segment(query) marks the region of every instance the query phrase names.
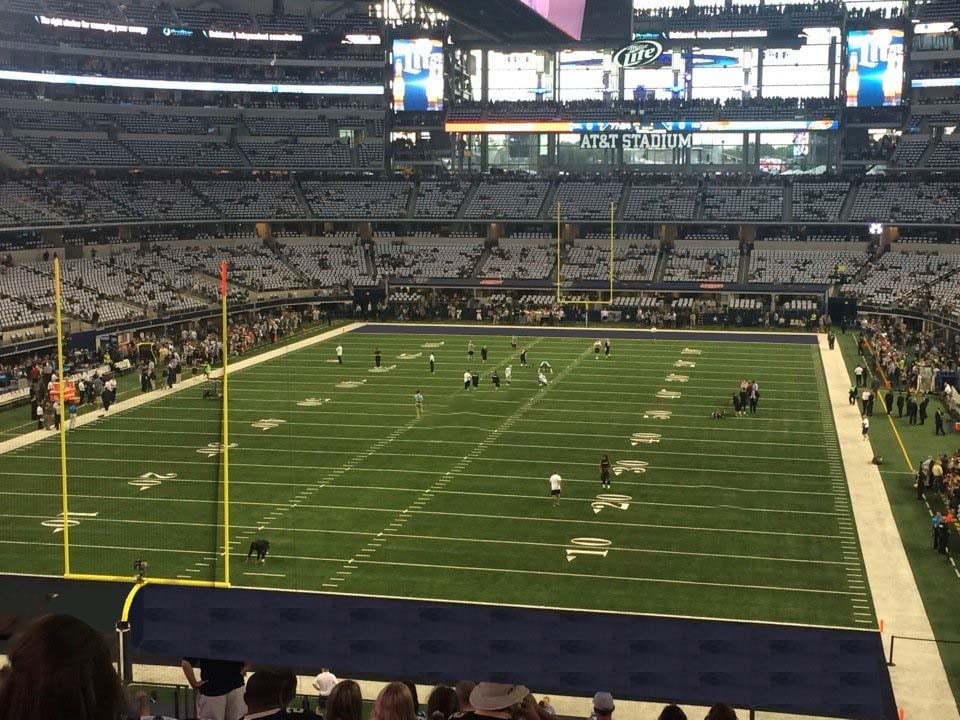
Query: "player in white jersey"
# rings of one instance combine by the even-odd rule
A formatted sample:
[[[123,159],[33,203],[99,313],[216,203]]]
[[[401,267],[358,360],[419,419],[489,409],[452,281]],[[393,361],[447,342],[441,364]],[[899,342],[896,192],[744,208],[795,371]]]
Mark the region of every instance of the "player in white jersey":
[[[512,366],[509,365],[504,368],[504,375],[506,384],[511,384],[512,374]]]
[[[470,372],[466,371],[463,375],[464,385],[464,390],[469,391],[471,386],[472,376]]]
[[[538,381],[539,385],[544,386],[548,385],[548,381],[546,375],[542,371],[538,371]]]
[[[550,476],[549,480],[551,495],[554,499],[554,505],[558,506],[560,502],[560,498],[562,490],[562,477],[557,473],[555,473]]]

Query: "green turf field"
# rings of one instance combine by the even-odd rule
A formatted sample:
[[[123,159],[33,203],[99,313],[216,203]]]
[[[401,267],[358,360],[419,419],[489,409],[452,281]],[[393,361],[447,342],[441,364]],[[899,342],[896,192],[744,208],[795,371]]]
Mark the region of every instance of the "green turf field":
[[[612,357],[595,359],[589,339],[529,338],[529,366],[521,369],[507,335],[472,338],[483,377],[479,390],[463,391],[467,335],[353,334],[344,336],[345,365],[333,363],[333,340],[268,361],[232,376],[230,478],[234,585],[868,628],[876,625],[855,533],[817,346],[709,341],[614,340]],[[197,388],[157,397],[156,401],[69,432],[72,572],[130,576],[133,557],[149,560],[154,577],[222,579],[222,559],[215,554],[222,532],[219,438],[220,408]],[[53,437],[0,458],[0,572],[59,574],[62,570],[58,445]],[[741,379],[757,379],[762,390],[759,415],[713,420],[709,413],[725,404]],[[249,541],[257,536],[272,541],[266,565],[243,563]],[[495,392],[486,375],[512,362],[514,383]],[[597,463],[606,451],[615,465],[612,490],[601,489]],[[564,477],[563,500],[554,508],[547,479],[555,471]],[[549,388],[538,389],[535,368],[545,358],[553,367]],[[423,420],[414,418],[413,393],[420,388],[426,397]],[[370,373],[374,346],[382,349],[386,372]],[[437,353],[437,374],[429,375],[426,356]],[[478,359],[484,341],[491,351],[487,365]]]

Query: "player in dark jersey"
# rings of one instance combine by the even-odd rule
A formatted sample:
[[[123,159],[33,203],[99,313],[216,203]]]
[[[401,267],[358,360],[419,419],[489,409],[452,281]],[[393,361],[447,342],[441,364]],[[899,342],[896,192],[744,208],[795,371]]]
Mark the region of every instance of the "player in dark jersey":
[[[487,360],[488,356],[488,350],[486,346],[487,345],[482,345],[480,351],[481,355],[481,359],[484,364]]]
[[[377,347],[374,352],[374,359],[376,368],[381,368],[381,350]]]
[[[251,557],[256,553],[256,560],[261,564],[265,563],[265,561],[270,545],[269,541],[262,539],[258,539],[251,542],[248,551],[247,561],[250,561]]]
[[[602,487],[606,489],[610,489],[610,475],[611,463],[607,455],[605,453],[600,463],[600,475]]]
[[[604,341],[604,356],[609,357],[611,353],[611,342],[607,339],[605,340]]]
[[[526,358],[527,350],[524,348],[520,350],[519,358],[521,367],[527,365],[527,356]]]
[[[490,378],[492,383],[498,391],[500,387],[500,378],[497,370],[495,368],[491,373]]]

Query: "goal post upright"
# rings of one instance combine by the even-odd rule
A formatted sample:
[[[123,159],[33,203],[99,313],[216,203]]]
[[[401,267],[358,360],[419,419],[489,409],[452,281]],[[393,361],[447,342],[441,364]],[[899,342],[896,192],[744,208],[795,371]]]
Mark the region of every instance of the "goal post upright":
[[[53,275],[55,306],[55,318],[57,349],[58,396],[57,400],[59,415],[59,439],[60,461],[62,530],[63,544],[63,575],[68,578],[71,574],[70,539],[70,529],[67,453],[66,434],[68,421],[65,411],[65,372],[63,351],[64,341],[62,314],[62,276],[60,258],[55,254],[53,260]]]
[[[227,260],[222,260],[220,270],[222,353],[222,416],[221,420],[222,426],[223,517],[224,525],[223,537],[224,573],[224,583],[228,588],[231,584],[230,569],[230,526],[229,461],[229,404],[228,371],[229,342],[228,331],[228,292],[227,273],[228,269]]]

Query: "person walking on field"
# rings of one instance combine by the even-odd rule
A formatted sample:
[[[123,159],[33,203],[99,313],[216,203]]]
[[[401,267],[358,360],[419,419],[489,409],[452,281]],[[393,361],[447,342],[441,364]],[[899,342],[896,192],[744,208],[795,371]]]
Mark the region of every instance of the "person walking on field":
[[[935,428],[935,435],[946,435],[944,427],[944,414],[941,408],[938,408],[934,414]]]
[[[338,344],[335,350],[338,364],[343,364],[343,350],[342,345]]]
[[[555,473],[550,476],[549,481],[552,498],[553,497],[555,506],[559,506],[562,489],[562,477],[557,473]]]
[[[423,410],[423,402],[424,398],[420,390],[418,389],[414,396],[416,416],[418,418],[422,418]]]
[[[861,428],[862,438],[865,442],[868,438],[870,423],[869,419],[865,414],[862,417]]]

